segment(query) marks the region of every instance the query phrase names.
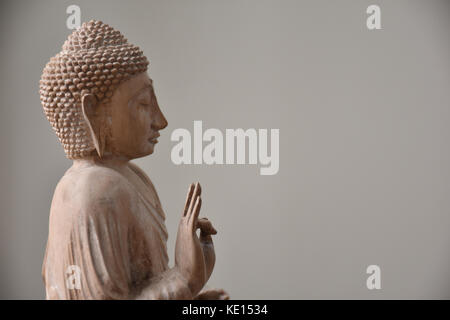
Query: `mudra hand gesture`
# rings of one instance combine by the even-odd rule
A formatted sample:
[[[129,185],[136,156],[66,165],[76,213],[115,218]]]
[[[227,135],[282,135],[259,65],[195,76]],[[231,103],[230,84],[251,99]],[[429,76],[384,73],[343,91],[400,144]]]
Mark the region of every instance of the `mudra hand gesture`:
[[[201,187],[199,183],[194,184],[191,184],[188,192],[182,217],[179,224],[175,252],[175,265],[186,280],[193,296],[197,299],[229,299],[228,295],[223,289],[208,289],[198,294],[208,280],[213,270],[215,262],[215,255],[213,243],[211,235],[218,233],[207,218],[198,218],[202,202],[201,197]],[[197,237],[196,229],[200,229],[200,237]]]

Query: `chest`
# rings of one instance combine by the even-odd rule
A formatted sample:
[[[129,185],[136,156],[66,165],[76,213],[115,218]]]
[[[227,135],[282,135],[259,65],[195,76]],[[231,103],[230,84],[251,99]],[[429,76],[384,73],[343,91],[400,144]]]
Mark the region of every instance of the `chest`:
[[[167,230],[165,224],[165,216],[155,190],[152,184],[138,174],[131,170],[131,172],[127,172],[126,177],[130,184],[130,188],[133,188],[134,193],[132,208],[133,222],[130,232],[130,237],[132,252],[132,267],[135,271],[135,275],[139,274],[141,275],[150,273],[154,275],[164,271],[168,268],[168,260],[166,243],[168,236]]]

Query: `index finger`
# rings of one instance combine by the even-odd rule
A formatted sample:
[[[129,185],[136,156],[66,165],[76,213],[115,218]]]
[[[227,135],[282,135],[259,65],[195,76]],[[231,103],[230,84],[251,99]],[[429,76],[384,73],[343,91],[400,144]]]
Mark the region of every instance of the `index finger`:
[[[192,214],[195,203],[196,198],[201,195],[201,187],[199,183],[198,181],[195,185],[189,206],[188,205],[187,216],[188,221],[189,221]]]
[[[183,213],[183,217],[186,216],[188,209],[192,199],[192,195],[194,190],[194,185],[192,182],[191,184],[188,191],[185,204]]]

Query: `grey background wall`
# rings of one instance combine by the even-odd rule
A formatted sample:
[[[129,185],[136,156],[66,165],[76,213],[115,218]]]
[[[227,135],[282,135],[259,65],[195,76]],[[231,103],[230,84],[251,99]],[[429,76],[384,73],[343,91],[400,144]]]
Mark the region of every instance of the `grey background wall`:
[[[40,273],[48,229],[48,214],[54,187],[70,164],[44,116],[39,100],[38,84],[42,69],[50,57],[57,53],[70,31],[66,27],[66,7],[72,3],[81,6],[81,20],[99,19],[118,29],[133,43],[139,45],[150,59],[149,74],[154,80],[159,103],[169,122],[153,155],[136,162],[149,174],[157,188],[166,213],[169,233],[169,255],[173,257],[176,228],[189,182],[200,180],[204,187],[203,214],[211,219],[219,230],[216,240],[217,266],[208,286],[226,288],[235,299],[378,298],[450,298],[450,147],[450,5],[448,1],[197,1],[2,1],[0,17],[1,114],[0,123],[1,158],[0,223],[0,299],[42,299],[45,295]],[[170,159],[170,133],[178,127],[192,130],[193,120],[201,120],[206,128],[280,128],[280,172],[273,176],[260,176],[256,166],[246,165],[206,166],[175,166]],[[366,28],[366,7],[375,3],[381,7],[382,30],[370,31]],[[381,266],[382,290],[366,289],[366,267],[372,264]]]

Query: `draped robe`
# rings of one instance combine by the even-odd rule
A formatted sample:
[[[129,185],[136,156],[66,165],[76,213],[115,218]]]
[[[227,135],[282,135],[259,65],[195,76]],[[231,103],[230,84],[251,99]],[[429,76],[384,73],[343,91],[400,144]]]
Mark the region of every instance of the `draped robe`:
[[[42,272],[48,299],[193,299],[185,281],[174,269],[169,269],[166,243],[168,235],[165,224],[165,215],[155,188],[145,173],[132,163],[128,163],[123,172],[109,167],[97,165],[87,165],[69,169],[58,184],[52,202],[49,224],[49,234]]]

